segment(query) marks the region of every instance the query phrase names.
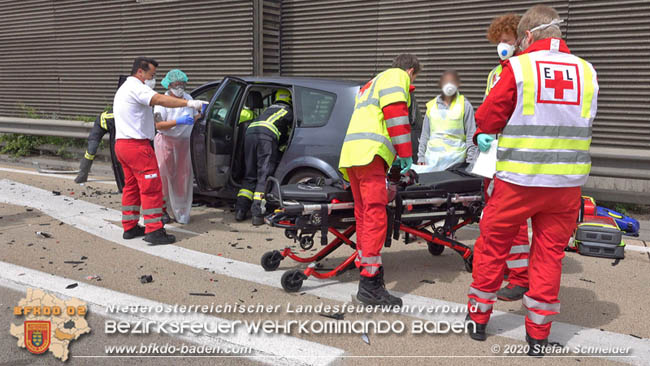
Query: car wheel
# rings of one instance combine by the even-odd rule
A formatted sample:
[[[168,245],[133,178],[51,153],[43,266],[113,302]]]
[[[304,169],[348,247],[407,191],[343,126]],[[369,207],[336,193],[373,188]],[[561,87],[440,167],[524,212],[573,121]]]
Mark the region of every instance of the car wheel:
[[[325,178],[325,174],[315,169],[302,169],[295,172],[289,179],[287,183],[292,184],[302,183],[307,181],[312,178]]]

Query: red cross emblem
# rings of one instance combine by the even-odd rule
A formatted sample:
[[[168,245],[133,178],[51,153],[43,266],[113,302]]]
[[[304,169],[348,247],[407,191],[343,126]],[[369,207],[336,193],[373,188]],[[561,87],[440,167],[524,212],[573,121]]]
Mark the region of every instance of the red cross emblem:
[[[576,64],[537,60],[537,103],[559,104],[574,105],[580,105],[581,93],[580,73]]]
[[[564,93],[565,89],[570,89],[571,91],[574,87],[573,81],[569,80],[565,80],[564,77],[565,73],[560,70],[554,70],[554,79],[546,80],[546,88],[550,88],[554,89],[554,95],[555,99],[564,99]]]

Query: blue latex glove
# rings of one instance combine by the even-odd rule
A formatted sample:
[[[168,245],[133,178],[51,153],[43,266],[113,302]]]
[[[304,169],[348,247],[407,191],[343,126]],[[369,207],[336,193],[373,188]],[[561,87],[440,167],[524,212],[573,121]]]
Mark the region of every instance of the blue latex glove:
[[[194,118],[191,116],[187,114],[185,114],[176,120],[176,124],[179,125],[192,125],[194,121]]]
[[[205,112],[208,106],[208,104],[203,104],[201,111],[201,115],[205,115]]]
[[[401,169],[401,174],[405,174],[411,167],[413,163],[413,161],[412,157],[403,158],[398,156],[396,160],[399,164]]]
[[[486,152],[490,149],[492,141],[496,140],[491,135],[487,134],[479,134],[477,138],[478,146],[480,151],[482,152]]]

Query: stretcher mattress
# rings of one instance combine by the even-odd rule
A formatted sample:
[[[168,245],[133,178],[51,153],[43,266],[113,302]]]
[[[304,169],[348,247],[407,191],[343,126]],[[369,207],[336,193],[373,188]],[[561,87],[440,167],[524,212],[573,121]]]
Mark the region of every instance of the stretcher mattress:
[[[483,178],[474,176],[464,172],[458,171],[443,171],[439,172],[426,173],[419,175],[419,182],[406,188],[407,191],[434,191],[442,195],[449,193],[461,193],[480,192],[482,189],[482,184]],[[282,198],[285,200],[293,200],[301,202],[322,203],[329,203],[335,199],[341,202],[352,202],[353,198],[351,190],[328,185],[319,185],[303,183],[286,185],[281,187]]]

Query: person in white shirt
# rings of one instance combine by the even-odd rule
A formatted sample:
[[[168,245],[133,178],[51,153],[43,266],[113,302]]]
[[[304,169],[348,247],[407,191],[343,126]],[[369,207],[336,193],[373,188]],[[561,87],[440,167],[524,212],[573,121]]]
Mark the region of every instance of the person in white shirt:
[[[172,220],[167,216],[170,208],[176,221],[183,224],[189,223],[190,212],[192,204],[193,192],[193,181],[190,150],[190,138],[193,126],[191,123],[183,124],[183,122],[198,118],[199,112],[189,107],[179,108],[169,108],[162,106],[154,106],[154,120],[158,133],[154,139],[154,146],[162,181],[164,203],[167,209],[163,213],[163,222]],[[178,99],[194,100],[185,90],[188,80],[187,74],[178,69],[171,69],[160,84],[169,90],[164,94]]]
[[[159,105],[172,108],[190,107],[200,111],[204,102],[193,100],[186,100],[156,93],[153,89],[155,85],[155,75],[158,64],[153,58],[137,57],[134,61],[131,74],[115,94],[113,105],[116,133],[115,153],[124,171],[125,184],[122,196],[122,222],[124,231],[123,238],[130,239],[141,236],[152,245],[175,243],[175,236],[166,234],[162,221],[163,203],[162,184],[155,154],[151,144],[155,133],[152,106]],[[140,213],[143,215],[145,228],[138,225]],[[194,123],[185,118],[184,123]]]

